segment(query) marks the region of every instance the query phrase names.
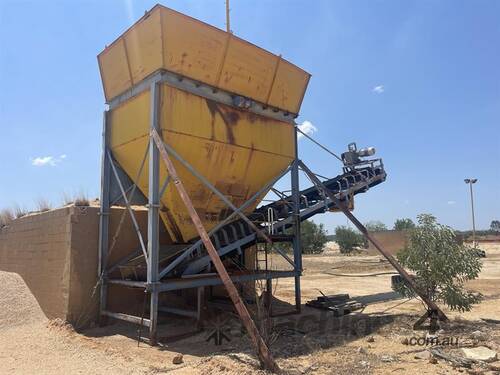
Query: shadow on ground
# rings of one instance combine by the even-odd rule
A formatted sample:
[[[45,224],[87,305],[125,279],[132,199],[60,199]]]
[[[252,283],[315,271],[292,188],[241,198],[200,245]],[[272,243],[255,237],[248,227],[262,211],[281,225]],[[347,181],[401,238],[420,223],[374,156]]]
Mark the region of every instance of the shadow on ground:
[[[340,317],[334,317],[332,312],[308,307],[303,304],[300,314],[290,315],[273,318],[270,330],[264,321],[255,321],[260,328],[267,327],[263,329],[264,336],[276,358],[287,358],[299,355],[312,354],[319,350],[342,346],[354,340],[372,335],[382,327],[389,325],[397,319],[399,315],[379,315],[360,313],[353,313]],[[227,354],[241,352],[253,352],[252,345],[236,314],[228,311],[219,310],[213,311],[210,317],[204,321],[204,327],[202,331],[197,330],[196,320],[187,318],[182,318],[168,314],[160,314],[158,330],[161,344],[155,350],[165,350],[202,357],[218,354]],[[127,337],[132,340],[138,340],[139,336],[147,337],[148,332],[146,327],[139,332],[137,326],[123,322],[116,322],[110,321],[108,326],[94,328],[81,332],[88,337],[104,338],[118,335]],[[273,303],[273,313],[294,311],[295,306],[274,298]],[[223,339],[221,345],[215,345],[214,336],[218,333],[222,333],[228,339]],[[148,345],[142,341],[141,346]],[[248,309],[254,310],[251,304]],[[377,300],[381,300],[382,296],[378,296]]]

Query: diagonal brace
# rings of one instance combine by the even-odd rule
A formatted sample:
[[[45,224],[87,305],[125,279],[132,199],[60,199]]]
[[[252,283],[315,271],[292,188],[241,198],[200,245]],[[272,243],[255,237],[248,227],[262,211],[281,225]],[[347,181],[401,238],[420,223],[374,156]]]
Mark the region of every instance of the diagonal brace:
[[[236,288],[220,258],[203,225],[200,218],[193,205],[184,186],[180,180],[173,164],[169,157],[165,146],[154,129],[152,129],[151,134],[174,184],[189,213],[192,221],[209,254],[212,261],[241,319],[258,353],[259,359],[266,369],[275,372],[279,372],[280,370],[266,344],[259,332]]]
[[[445,321],[449,319],[446,316],[433,300],[431,300],[425,293],[421,292],[418,286],[406,271],[390,253],[386,252],[378,242],[371,235],[366,228],[333,193],[324,186],[324,185],[308,167],[303,162],[299,160],[299,163],[302,169],[319,189],[323,191],[330,199],[334,203],[339,207],[342,211],[357,228],[389,262],[405,280],[410,288],[424,301],[431,310],[436,311],[441,321]]]
[[[119,177],[116,167],[112,159],[111,154],[108,149],[108,158],[113,171],[113,173],[116,179],[123,197],[125,203],[128,211],[130,215],[137,235],[141,246],[141,248],[145,257],[146,263],[148,263],[147,253],[143,238],[138,224],[131,206]]]
[[[264,239],[267,243],[272,244],[272,240],[260,229],[242,212],[238,210],[238,208],[217,189],[203,176],[198,172],[186,161],[169,145],[162,141],[156,129],[151,129],[151,135],[154,139],[157,145],[161,143],[166,150],[204,184],[208,188],[215,194],[229,207],[241,217],[260,237]]]
[[[216,232],[225,225],[229,223],[239,212],[244,210],[248,207],[260,196],[276,183],[280,179],[289,172],[290,168],[287,168],[284,172],[270,182],[239,207],[237,211],[233,211],[229,216],[210,230],[209,235],[210,236]],[[166,275],[170,272],[179,264],[191,254],[198,246],[202,244],[202,240],[200,239],[192,245],[164,269],[160,272],[159,277],[160,279]]]

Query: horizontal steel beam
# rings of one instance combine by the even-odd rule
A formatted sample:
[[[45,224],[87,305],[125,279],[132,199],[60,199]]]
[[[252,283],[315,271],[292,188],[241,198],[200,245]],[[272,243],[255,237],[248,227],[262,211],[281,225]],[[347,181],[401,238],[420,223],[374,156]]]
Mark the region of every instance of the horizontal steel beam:
[[[207,276],[202,274],[192,277],[169,279],[155,285],[159,292],[161,292],[193,288],[204,286],[211,286],[222,285],[222,281],[217,275]],[[300,271],[289,270],[291,271],[278,271],[258,272],[230,275],[233,282],[237,283],[258,280],[263,280],[279,278],[295,277],[296,275],[300,274]],[[109,279],[107,283],[137,288],[146,288],[149,286],[146,282],[116,279]]]
[[[195,318],[199,317],[197,311],[191,310],[182,309],[178,308],[162,306],[159,306],[158,309],[159,311],[173,314],[177,315],[190,317]]]
[[[148,319],[121,313],[112,312],[105,310],[100,313],[106,316],[108,316],[117,319],[126,321],[134,324],[141,325],[148,327],[150,326],[150,320]]]
[[[128,100],[148,90],[153,82],[160,82],[179,89],[189,92],[193,94],[213,101],[240,109],[234,102],[234,98],[239,96],[238,95],[192,79],[164,70],[159,70],[154,73],[120,95],[114,98],[108,102],[109,109],[111,110]],[[245,108],[245,110],[259,115],[294,124],[296,115],[251,99],[251,104],[249,108]]]
[[[210,276],[208,277],[204,277],[180,279],[169,280],[161,283],[157,289],[161,292],[199,287],[202,286],[214,286],[223,284],[219,276]],[[231,279],[234,283],[238,283],[259,280],[263,280],[279,278],[293,277],[297,275],[295,271],[273,271],[271,272],[266,272],[252,273],[237,275],[231,275]]]
[[[130,287],[141,288],[145,288],[147,287],[147,283],[142,281],[135,281],[119,279],[111,279],[111,278],[107,280],[109,282],[108,283],[120,285]]]

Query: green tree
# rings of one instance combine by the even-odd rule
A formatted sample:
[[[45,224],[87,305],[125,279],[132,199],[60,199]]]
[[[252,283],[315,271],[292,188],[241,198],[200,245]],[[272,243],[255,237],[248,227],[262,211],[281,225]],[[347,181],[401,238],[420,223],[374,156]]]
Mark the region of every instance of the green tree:
[[[492,220],[490,225],[490,229],[495,232],[500,232],[500,220]]]
[[[306,254],[313,254],[322,253],[324,248],[325,243],[328,241],[327,237],[327,233],[325,229],[323,224],[317,224],[312,221],[306,220],[301,223],[301,244],[302,252]]]
[[[350,253],[358,247],[363,246],[364,242],[363,241],[363,237],[361,233],[357,232],[352,229],[345,226],[338,226],[335,231],[335,240],[339,247],[340,252],[345,254],[346,253]]]
[[[409,218],[400,218],[402,219],[397,219],[394,224],[394,230],[402,231],[403,230],[409,230],[415,228],[415,223]]]
[[[469,311],[473,304],[480,302],[482,296],[465,290],[464,283],[477,278],[482,266],[480,259],[476,256],[470,247],[460,244],[456,239],[455,232],[449,227],[437,223],[436,218],[429,214],[422,214],[417,217],[418,225],[411,231],[408,245],[401,251],[397,255],[399,262],[414,274],[414,278],[420,290],[427,294],[433,300],[442,302],[453,310],[464,311]],[[402,283],[395,289],[405,296],[414,296],[414,293]]]
[[[364,224],[368,231],[373,232],[383,231],[387,231],[388,230],[386,225],[382,222],[377,220],[373,220]]]

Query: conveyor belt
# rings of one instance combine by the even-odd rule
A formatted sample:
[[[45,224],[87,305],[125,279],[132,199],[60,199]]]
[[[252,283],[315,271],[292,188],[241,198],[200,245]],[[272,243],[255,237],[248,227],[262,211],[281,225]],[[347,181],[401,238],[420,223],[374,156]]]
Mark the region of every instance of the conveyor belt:
[[[386,174],[381,162],[377,159],[378,163],[368,162],[363,167],[353,168],[344,168],[344,173],[334,178],[324,181],[325,186],[335,194],[343,203],[351,196],[365,192],[370,188],[377,185],[385,180]],[[253,245],[260,240],[244,220],[236,220],[226,225],[210,237],[218,250],[220,256],[222,257],[234,251],[242,252],[246,248]],[[287,196],[282,199],[260,207],[253,212],[249,217],[254,223],[259,224],[262,230],[267,230],[268,213],[271,208],[274,214],[273,233],[277,235],[286,235],[286,229],[292,226],[292,213],[293,208],[291,196]],[[335,204],[321,194],[315,186],[301,191],[300,220],[306,220],[315,215],[334,208]],[[210,264],[210,260],[202,244],[183,267],[183,275],[195,274],[204,270]]]
[[[365,192],[370,188],[379,184],[386,179],[386,173],[380,160],[367,161],[363,164],[354,168],[344,168],[342,175],[323,181],[324,185],[342,201],[346,202],[349,197]],[[274,242],[289,241],[290,237],[286,231],[292,224],[293,205],[291,196],[283,196],[282,198],[274,202],[261,206],[248,216],[261,230],[269,232],[269,210],[273,211],[273,233],[272,238]],[[247,248],[254,245],[261,240],[245,221],[240,219],[230,222],[211,235],[211,239],[221,258],[237,252],[241,254]],[[301,221],[306,220],[317,214],[322,213],[335,208],[335,204],[314,186],[300,192],[300,208],[299,215]],[[172,270],[166,277],[175,277],[191,275],[202,272],[210,265],[211,261],[203,245],[201,243],[186,259]],[[139,280],[144,274],[145,265],[143,256],[138,254],[136,258],[121,266],[122,271],[127,270],[126,274],[130,277],[135,274]],[[165,267],[184,251],[178,249],[180,245],[176,245],[176,251],[168,256],[160,256],[160,266]],[[131,267],[137,268],[133,273]],[[186,250],[191,246],[185,245]],[[141,259],[144,264],[141,268]]]

